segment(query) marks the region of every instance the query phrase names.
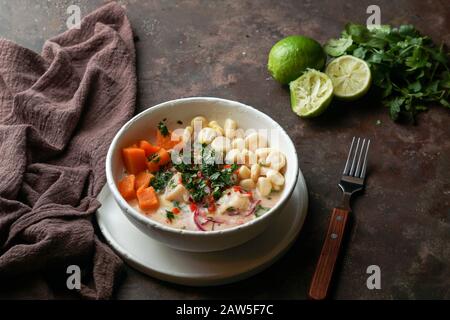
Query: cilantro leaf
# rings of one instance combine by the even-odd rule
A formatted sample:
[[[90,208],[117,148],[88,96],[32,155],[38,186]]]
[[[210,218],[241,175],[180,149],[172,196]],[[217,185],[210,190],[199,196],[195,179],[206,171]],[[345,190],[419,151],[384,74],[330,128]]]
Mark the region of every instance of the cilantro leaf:
[[[364,26],[359,24],[349,23],[345,26],[345,28],[346,34],[350,36],[354,42],[359,43],[357,44],[364,43],[369,39],[369,30]]]
[[[343,55],[350,46],[352,45],[353,41],[351,38],[342,38],[338,39],[330,39],[324,47],[325,52],[329,55],[335,57],[337,57]]]
[[[441,104],[442,105],[445,107],[450,108],[450,103],[448,101],[444,99],[440,99],[439,101]]]
[[[169,131],[166,125],[161,121],[162,122],[159,122],[157,127],[161,134],[165,137],[169,135]]]
[[[368,50],[363,47],[359,47],[357,48],[353,51],[353,55],[358,58],[363,59],[364,59],[367,52],[367,51]]]
[[[174,213],[168,210],[166,210],[166,218],[170,221],[168,222],[172,222],[175,218],[175,217]]]
[[[394,98],[386,101],[386,105],[389,107],[390,111],[390,115],[391,119],[396,120],[397,120],[401,110],[401,106],[402,106],[405,100],[404,98],[400,97],[396,97]]]

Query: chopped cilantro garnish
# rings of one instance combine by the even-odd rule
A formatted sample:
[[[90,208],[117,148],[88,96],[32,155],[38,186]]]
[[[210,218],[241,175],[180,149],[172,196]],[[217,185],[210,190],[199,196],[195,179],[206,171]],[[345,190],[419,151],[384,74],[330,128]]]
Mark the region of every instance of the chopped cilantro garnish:
[[[163,136],[165,137],[169,135],[169,131],[167,127],[163,122],[159,122],[158,127],[158,129]]]
[[[175,215],[171,212],[172,211],[166,210],[166,217],[171,223],[174,218],[175,220]]]
[[[221,173],[220,172],[216,172],[212,174],[209,178],[214,181],[218,179],[219,178]]]
[[[158,171],[155,176],[151,181],[151,184],[154,189],[158,192],[163,190],[167,185],[170,179],[172,178],[173,174],[171,171]]]
[[[187,164],[183,163],[175,164],[174,166],[177,171],[181,172],[183,185],[188,189],[194,202],[202,202],[207,196],[211,196],[216,200],[221,196],[223,191],[237,182],[234,173],[239,166],[235,163],[228,168],[224,168],[220,165],[215,163],[214,159],[214,151],[209,150],[208,146],[202,145],[202,160],[200,164]]]
[[[177,185],[175,181],[171,180],[169,184],[168,183],[168,188],[171,189],[175,188]]]
[[[260,206],[262,205],[257,205],[256,210],[255,208],[255,213],[254,213],[256,217],[258,217],[262,215],[270,209],[271,208]]]

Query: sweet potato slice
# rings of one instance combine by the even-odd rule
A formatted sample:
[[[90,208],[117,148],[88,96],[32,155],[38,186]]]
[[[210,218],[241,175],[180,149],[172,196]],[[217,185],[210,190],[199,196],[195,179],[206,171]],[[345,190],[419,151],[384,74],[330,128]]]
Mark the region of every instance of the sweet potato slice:
[[[163,166],[170,162],[170,155],[168,151],[166,149],[162,148],[157,152],[157,156],[159,157],[158,164],[161,166]]]
[[[171,149],[174,147],[179,143],[180,143],[181,138],[179,137],[172,137],[172,134],[169,130],[169,132],[165,137],[158,129],[156,139],[156,143],[158,146],[167,150]]]
[[[141,187],[137,192],[137,196],[140,209],[145,211],[149,211],[156,210],[159,206],[159,201],[156,193],[153,187]]]
[[[159,171],[160,167],[158,163],[153,161],[148,161],[147,164],[147,169],[151,172],[153,173]]]
[[[148,141],[142,140],[139,143],[139,148],[143,149],[145,151],[145,155],[148,157],[148,156],[153,154],[157,152],[160,148],[159,146],[155,146],[151,144]]]
[[[155,172],[159,171],[160,167],[161,167],[169,163],[171,159],[170,158],[170,153],[166,150],[164,148],[160,148],[158,152],[157,152],[152,155],[147,163],[147,167],[150,172]]]
[[[127,175],[120,180],[118,184],[118,188],[120,193],[126,201],[127,200],[131,200],[135,198],[136,197],[135,184],[136,178],[135,180],[135,175],[131,174]]]
[[[154,176],[150,173],[143,171],[136,175],[135,184],[135,190],[139,190],[142,187],[149,187],[151,180]]]
[[[129,148],[123,148],[122,150],[122,154],[124,163],[126,170],[129,174],[136,174],[142,171],[144,171],[147,167],[147,159],[145,155],[145,151],[143,149],[131,147],[127,147]]]

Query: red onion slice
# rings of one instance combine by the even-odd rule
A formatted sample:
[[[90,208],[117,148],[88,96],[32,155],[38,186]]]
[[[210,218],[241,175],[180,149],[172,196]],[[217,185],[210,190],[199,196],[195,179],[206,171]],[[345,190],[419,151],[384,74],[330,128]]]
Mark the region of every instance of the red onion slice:
[[[207,217],[208,222],[212,222],[220,224],[225,223],[225,221],[220,219],[211,217]]]
[[[206,231],[206,230],[203,226],[199,221],[198,218],[199,220],[199,211],[200,210],[196,209],[193,214],[193,218],[194,222],[198,228],[198,229],[202,231]]]
[[[254,213],[256,209],[256,207],[260,204],[261,200],[256,200],[258,201],[254,201],[251,205],[249,209],[244,216],[248,216]]]
[[[240,214],[240,212],[236,210],[230,211],[226,210],[228,211],[226,211],[227,215],[231,216],[235,216]]]

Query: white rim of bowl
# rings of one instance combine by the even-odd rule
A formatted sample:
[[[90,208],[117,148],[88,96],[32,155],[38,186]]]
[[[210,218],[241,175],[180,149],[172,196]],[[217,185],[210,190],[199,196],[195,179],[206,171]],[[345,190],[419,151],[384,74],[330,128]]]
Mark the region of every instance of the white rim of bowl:
[[[186,97],[172,100],[160,103],[145,110],[136,115],[127,122],[121,128],[116,134],[113,139],[108,150],[105,166],[106,171],[107,183],[116,201],[119,202],[119,206],[139,221],[156,229],[173,233],[191,235],[206,236],[232,233],[260,222],[266,219],[277,209],[284,205],[291,195],[294,189],[298,179],[299,170],[298,163],[298,155],[294,144],[282,126],[266,114],[250,106],[243,103],[231,100],[213,97]],[[116,148],[115,147],[119,139],[130,126],[139,119],[147,114],[156,110],[164,108],[169,105],[173,105],[187,102],[218,102],[228,104],[236,104],[257,113],[261,116],[267,119],[286,136],[289,143],[294,151],[294,168],[295,176],[291,184],[287,193],[268,211],[263,215],[245,223],[231,228],[219,230],[209,231],[179,229],[168,226],[154,220],[146,216],[129,205],[127,201],[120,195],[113,177],[111,166],[112,155]]]

